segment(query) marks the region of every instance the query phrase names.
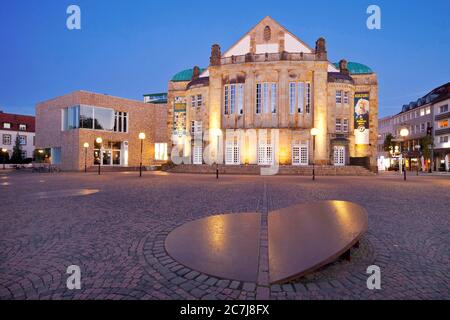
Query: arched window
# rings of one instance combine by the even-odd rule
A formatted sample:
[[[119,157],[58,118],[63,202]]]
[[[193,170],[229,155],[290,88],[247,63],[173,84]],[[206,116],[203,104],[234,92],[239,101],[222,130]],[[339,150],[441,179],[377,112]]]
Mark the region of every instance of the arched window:
[[[269,41],[271,38],[271,30],[269,26],[266,26],[264,30],[264,41]]]

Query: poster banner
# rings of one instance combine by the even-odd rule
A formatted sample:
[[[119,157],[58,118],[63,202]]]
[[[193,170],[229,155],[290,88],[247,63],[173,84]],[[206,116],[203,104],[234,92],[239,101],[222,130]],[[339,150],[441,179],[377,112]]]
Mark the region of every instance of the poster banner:
[[[186,109],[187,105],[186,100],[184,97],[176,97],[174,103],[174,124],[173,126],[174,130],[174,134],[178,136],[179,137],[186,135]]]
[[[355,111],[354,114],[354,124],[355,144],[360,145],[369,145],[369,126],[370,104],[370,94],[367,92],[363,92],[361,93],[355,93],[354,100]]]

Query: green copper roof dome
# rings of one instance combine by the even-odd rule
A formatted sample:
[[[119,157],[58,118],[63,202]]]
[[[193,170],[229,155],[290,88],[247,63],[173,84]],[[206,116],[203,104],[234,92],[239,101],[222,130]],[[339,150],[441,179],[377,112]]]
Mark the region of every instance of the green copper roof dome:
[[[191,81],[192,79],[193,73],[193,69],[189,69],[176,73],[171,80],[176,82],[179,81],[179,82],[184,81]],[[203,68],[200,68],[200,73],[204,72],[207,69]]]
[[[351,75],[352,74],[370,74],[374,73],[372,69],[367,66],[366,65],[355,62],[348,62],[347,67]],[[334,65],[338,70],[339,68],[339,63],[334,63]]]

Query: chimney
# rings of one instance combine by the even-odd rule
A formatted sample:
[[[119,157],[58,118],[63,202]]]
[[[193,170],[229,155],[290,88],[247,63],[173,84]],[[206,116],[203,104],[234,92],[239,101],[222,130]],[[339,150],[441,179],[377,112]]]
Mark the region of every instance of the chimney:
[[[316,56],[318,60],[327,60],[326,42],[324,38],[322,37],[316,41],[316,46],[315,50]]]
[[[200,75],[200,68],[198,66],[194,66],[193,71],[192,80],[198,79]]]
[[[221,49],[219,45],[218,44],[214,44],[211,49],[210,64],[212,66],[217,66],[221,65]]]
[[[348,62],[344,59],[343,59],[339,61],[339,65],[340,73],[347,75],[349,75],[349,71],[347,66]]]

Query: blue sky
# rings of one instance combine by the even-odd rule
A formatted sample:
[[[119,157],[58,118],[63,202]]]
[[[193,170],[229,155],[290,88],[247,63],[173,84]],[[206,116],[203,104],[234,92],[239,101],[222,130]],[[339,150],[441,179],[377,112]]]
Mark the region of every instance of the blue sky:
[[[342,58],[366,64],[378,73],[379,81],[380,117],[399,112],[402,105],[418,98],[437,86],[450,81],[450,18],[450,0],[436,1],[299,1],[229,0],[225,2],[210,1],[86,0],[2,0],[0,7],[0,110],[13,113],[34,114],[34,105],[41,101],[80,89],[141,100],[144,93],[167,91],[167,81],[177,72],[195,65],[208,66],[211,45],[218,42],[224,51],[265,16],[271,16],[312,47],[319,36],[326,37],[330,61],[337,61]],[[66,9],[71,3],[81,6],[82,31],[69,31],[66,27]],[[382,12],[382,30],[373,31],[366,29],[366,9],[371,4],[380,5]]]

